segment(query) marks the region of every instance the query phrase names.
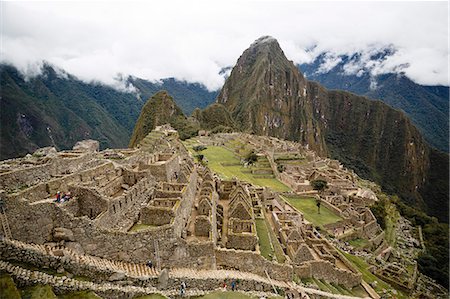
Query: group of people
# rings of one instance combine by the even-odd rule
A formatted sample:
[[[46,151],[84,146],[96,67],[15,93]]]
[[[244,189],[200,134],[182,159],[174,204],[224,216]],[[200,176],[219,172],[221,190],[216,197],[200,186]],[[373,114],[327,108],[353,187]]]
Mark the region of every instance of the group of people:
[[[71,193],[69,192],[63,194],[65,195],[61,196],[61,192],[59,191],[57,191],[56,198],[54,202],[58,203],[62,203],[66,201],[69,201],[71,197]]]
[[[236,290],[238,281],[234,279],[231,282],[231,290],[234,291]],[[227,290],[227,286],[226,281],[224,281],[222,287],[225,292]]]

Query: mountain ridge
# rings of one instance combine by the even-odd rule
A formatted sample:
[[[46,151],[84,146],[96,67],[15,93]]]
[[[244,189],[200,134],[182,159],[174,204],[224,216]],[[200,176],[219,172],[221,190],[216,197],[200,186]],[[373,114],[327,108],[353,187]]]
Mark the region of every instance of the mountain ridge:
[[[376,75],[372,74],[370,67],[377,64],[381,64],[396,52],[392,49],[388,48],[379,51],[372,55],[364,62],[361,54],[333,56],[333,63],[328,62],[329,53],[323,53],[319,55],[311,62],[297,65],[309,80],[317,81],[329,89],[335,89],[344,90],[367,96],[370,99],[379,99],[393,107],[405,112],[422,133],[429,144],[445,152],[449,152],[449,121],[448,117],[449,103],[449,88],[445,86],[426,86],[415,83],[401,72],[397,73],[388,73]],[[347,70],[352,67],[351,73]]]
[[[70,149],[79,140],[90,138],[99,140],[102,149],[109,147],[114,148],[127,146],[140,111],[145,102],[137,97],[136,93],[124,92],[102,84],[84,82],[65,72],[61,72],[51,65],[44,64],[41,74],[27,79],[14,66],[7,64],[0,64],[1,117],[0,154],[0,160],[26,155],[33,152],[38,148],[48,146],[54,146],[58,149]],[[190,114],[197,106],[204,108],[215,99],[216,92],[211,92],[199,84],[192,84],[170,78],[163,80],[158,84],[137,78],[127,78],[127,84],[132,83],[141,98],[147,99],[161,89],[166,89],[173,93],[175,101],[180,104],[186,114]]]

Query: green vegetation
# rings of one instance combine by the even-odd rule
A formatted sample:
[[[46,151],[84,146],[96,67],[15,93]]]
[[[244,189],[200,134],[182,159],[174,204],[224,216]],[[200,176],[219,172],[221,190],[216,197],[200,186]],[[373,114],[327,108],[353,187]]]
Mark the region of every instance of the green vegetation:
[[[197,146],[193,146],[193,150],[197,152],[205,150],[207,147],[203,145],[199,145]]]
[[[255,220],[256,226],[256,228],[259,240],[259,248],[262,256],[269,260],[273,260],[274,252],[273,247],[269,236],[268,227],[267,227],[264,219],[257,219]]]
[[[323,56],[320,56],[317,60],[310,64],[303,64],[299,66],[300,70],[308,73],[308,78],[314,81],[318,81],[329,89],[341,89],[346,90],[375,99],[379,99],[393,107],[402,110],[407,114],[423,133],[428,142],[433,146],[443,151],[448,151],[449,147],[448,130],[449,88],[445,86],[424,86],[415,83],[405,76],[399,76],[394,73],[377,76],[377,89],[370,88],[372,78],[369,73],[365,73],[361,76],[349,75],[343,77],[342,68],[347,59],[344,56],[344,62],[328,72],[316,72],[323,61]]]
[[[35,285],[30,287],[26,288],[22,291],[22,299],[57,299],[57,297],[54,293],[51,286],[47,285]]]
[[[6,274],[0,274],[0,298],[16,299],[20,299],[21,297],[20,293],[16,287],[16,286],[13,280],[10,275]]]
[[[252,165],[256,163],[258,161],[258,157],[257,154],[254,153],[254,151],[250,151],[244,158],[244,161],[249,164],[247,165]]]
[[[59,296],[60,299],[101,299],[101,297],[91,291],[83,291],[79,292],[75,292],[66,294]]]
[[[447,288],[449,287],[449,275],[448,271],[449,267],[449,227],[447,223],[439,223],[436,218],[429,216],[423,212],[400,201],[397,197],[393,197],[392,201],[396,206],[401,215],[411,221],[413,226],[422,226],[422,230],[426,251],[419,255],[418,262],[419,271],[429,276]]]
[[[0,141],[0,160],[24,155],[38,147],[50,146],[54,141],[58,149],[70,149],[76,141],[86,139],[86,136],[99,141],[101,148],[125,148],[129,142],[131,134],[144,102],[136,97],[136,93],[123,92],[108,86],[96,83],[85,83],[70,75],[66,76],[59,75],[52,66],[45,64],[43,68],[43,74],[26,80],[13,66],[0,64],[0,87],[2,99],[2,109],[0,109]],[[161,84],[130,77],[127,81],[135,87],[144,101],[160,90],[167,90],[187,115],[191,114],[195,107],[204,108],[215,100],[218,91],[209,92],[204,86],[170,79],[163,79]],[[48,126],[51,131],[51,137],[47,130]]]
[[[136,232],[142,230],[144,230],[150,228],[156,227],[156,226],[145,224],[137,223],[135,224],[130,228],[128,232]]]
[[[386,207],[386,199],[382,198],[379,198],[379,200],[373,204],[370,208],[377,221],[377,222],[383,230],[386,228],[386,218],[387,214]]]
[[[210,130],[215,133],[222,132],[228,132],[232,131],[235,127],[234,122],[228,110],[222,104],[214,103],[203,110],[197,109],[195,110],[192,115],[200,124],[201,128],[206,130]]]
[[[264,214],[264,218],[266,225],[269,229],[268,229],[270,240],[272,244],[275,254],[277,262],[282,263],[284,263],[286,259],[286,257],[279,241],[272,228],[270,230],[271,226],[267,217]]]
[[[136,297],[132,298],[134,299],[164,299],[168,298],[164,296],[159,294],[151,294],[149,295],[142,296]]]
[[[246,181],[255,185],[269,187],[276,191],[283,192],[289,191],[290,189],[275,178],[268,178],[255,175],[248,172],[250,168],[246,168],[241,165],[239,160],[232,152],[225,148],[217,146],[209,146],[201,153],[208,159],[208,167],[224,179],[231,179],[235,177],[241,180]],[[193,140],[187,140],[184,144],[192,151]]]
[[[324,206],[322,205],[320,214],[318,214],[316,203],[316,201],[314,198],[296,197],[290,197],[292,196],[287,197],[281,196],[286,200],[293,206],[297,209],[304,214],[305,219],[317,226],[322,227],[326,224],[333,223],[340,221],[342,218],[334,213]]]
[[[364,248],[369,245],[369,243],[366,239],[356,238],[358,239],[349,240],[348,243],[352,246],[356,248],[360,249]]]
[[[314,180],[310,182],[311,187],[315,190],[319,192],[319,193],[325,190],[328,186],[327,182],[323,180]]]
[[[132,134],[129,145],[130,147],[134,147],[152,131],[156,126],[170,123],[178,132],[181,140],[189,138],[197,134],[200,127],[192,118],[186,118],[181,109],[176,104],[172,97],[165,91],[160,91],[151,97],[142,108],[141,113],[137,121]]]

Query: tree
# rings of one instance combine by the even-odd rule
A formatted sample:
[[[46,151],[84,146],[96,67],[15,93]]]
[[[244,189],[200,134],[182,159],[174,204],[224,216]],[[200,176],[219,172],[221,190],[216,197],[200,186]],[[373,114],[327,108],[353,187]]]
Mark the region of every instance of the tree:
[[[318,191],[319,193],[319,197],[317,201],[316,200],[316,205],[318,209],[318,214],[320,214],[320,208],[321,204],[320,195],[323,191],[324,190],[328,187],[327,182],[328,181],[320,180],[314,180],[310,182],[310,184],[314,190]]]
[[[310,184],[314,190],[318,191],[319,193],[319,194],[328,187],[327,182],[328,181],[320,180],[314,180],[310,182]]]
[[[207,149],[207,147],[203,145],[196,145],[198,146],[193,146],[193,150],[197,152],[203,151],[203,150]]]
[[[253,151],[249,152],[244,159],[245,162],[249,165],[251,165],[255,163],[256,161],[257,163],[258,158],[257,154],[252,150]]]

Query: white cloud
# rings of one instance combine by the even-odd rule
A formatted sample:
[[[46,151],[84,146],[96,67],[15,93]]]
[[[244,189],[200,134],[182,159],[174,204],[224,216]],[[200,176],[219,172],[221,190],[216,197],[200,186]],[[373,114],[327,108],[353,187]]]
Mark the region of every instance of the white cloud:
[[[372,68],[374,72],[382,72],[405,64],[410,65],[402,71],[417,83],[448,85],[448,53],[447,2],[316,2],[276,1],[217,1],[77,2],[3,2],[1,59],[12,63],[24,71],[37,69],[29,66],[38,65],[43,59],[86,81],[94,80],[113,85],[117,84],[117,74],[130,75],[152,80],[168,77],[173,77],[190,82],[201,82],[210,89],[219,89],[225,80],[219,73],[222,67],[234,65],[239,56],[254,40],[263,35],[271,35],[278,39],[288,58],[296,63],[309,62],[322,51],[330,51],[336,55],[361,51],[369,52],[370,48],[391,45],[399,50],[382,64]],[[330,58],[328,67],[335,63]],[[311,51],[305,50],[317,46]]]

